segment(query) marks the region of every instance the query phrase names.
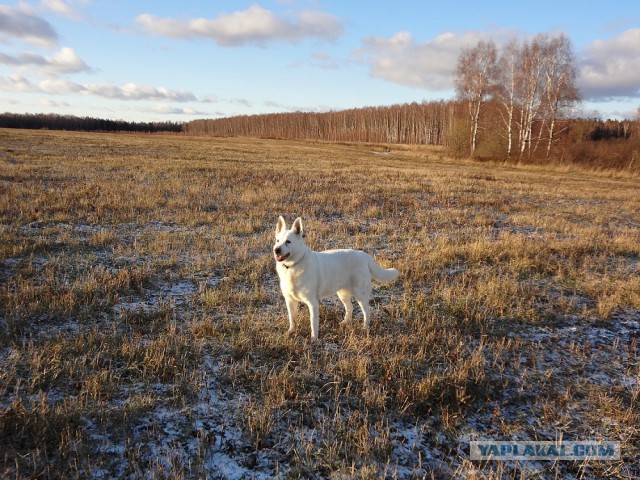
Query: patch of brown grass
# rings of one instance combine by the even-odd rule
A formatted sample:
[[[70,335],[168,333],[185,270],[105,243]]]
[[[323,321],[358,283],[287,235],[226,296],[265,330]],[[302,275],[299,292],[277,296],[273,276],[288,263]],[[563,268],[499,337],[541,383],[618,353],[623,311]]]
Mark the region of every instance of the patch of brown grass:
[[[638,320],[640,308],[640,203],[638,178],[455,161],[432,149],[390,147],[390,156],[375,156],[368,145],[191,137],[2,131],[0,166],[0,416],[1,473],[11,477],[150,476],[188,478],[287,474],[292,477],[446,477],[493,478],[561,475],[628,478],[638,476]],[[297,335],[286,337],[286,315],[270,253],[276,216],[304,217],[308,243],[315,249],[351,247],[370,251],[382,265],[398,267],[402,275],[395,284],[374,289],[372,331],[365,335],[358,322],[341,328],[342,307],[332,298],[321,305],[320,344],[310,345],[305,311]],[[477,463],[468,461],[469,439],[555,439],[559,434],[575,440],[598,438],[623,442],[621,462],[534,464]]]

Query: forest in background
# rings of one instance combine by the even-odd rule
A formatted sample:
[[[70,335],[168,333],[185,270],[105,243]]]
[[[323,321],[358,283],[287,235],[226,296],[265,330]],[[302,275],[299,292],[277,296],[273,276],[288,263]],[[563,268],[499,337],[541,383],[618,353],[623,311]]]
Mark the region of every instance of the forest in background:
[[[458,157],[470,157],[469,134],[470,123],[465,103],[457,100],[406,104],[381,107],[371,107],[323,113],[305,113],[301,112],[239,116],[226,118],[195,120],[184,125],[184,133],[191,135],[226,137],[241,136],[280,139],[292,139],[392,144],[435,145],[446,147],[449,153]],[[532,149],[526,157],[507,157],[507,139],[501,132],[500,125],[502,121],[497,101],[488,101],[484,108],[485,114],[477,134],[477,146],[473,157],[479,160],[495,160],[516,163],[547,164],[575,164],[589,168],[640,171],[640,120],[611,120],[568,118],[559,119],[550,155],[546,156],[546,148]],[[538,138],[537,134],[543,127],[542,122],[533,122],[532,138]]]
[[[430,145],[444,146],[451,155],[458,157],[470,156],[468,137],[469,123],[466,104],[462,101],[452,100],[353,109],[320,113],[299,112],[242,116],[214,119],[205,119],[182,123],[165,122],[149,123],[118,121],[48,114],[0,114],[0,128],[44,129],[78,131],[159,133],[168,132],[199,136],[231,137],[238,136],[278,139],[291,139],[384,144]],[[477,147],[473,157],[479,160],[495,160],[515,163],[550,164],[574,164],[589,168],[621,170],[640,172],[640,120],[610,120],[567,118],[559,120],[559,133],[553,144],[551,156],[547,158],[544,149],[524,159],[506,157],[506,138],[500,131],[499,104],[489,101],[485,107],[485,115],[478,132]],[[534,123],[534,132],[541,126]]]
[[[68,115],[48,114],[44,113],[34,114],[19,114],[6,112],[0,115],[0,128],[40,129],[95,132],[128,132],[151,133],[169,132],[180,133],[183,129],[183,124],[174,122],[129,122],[122,120],[114,120]]]

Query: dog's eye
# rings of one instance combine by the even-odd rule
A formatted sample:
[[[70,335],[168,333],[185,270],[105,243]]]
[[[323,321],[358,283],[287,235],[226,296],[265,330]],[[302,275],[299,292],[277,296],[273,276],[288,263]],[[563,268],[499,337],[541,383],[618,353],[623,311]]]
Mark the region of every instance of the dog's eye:
[[[285,243],[285,244],[289,244],[292,242],[290,240],[286,240]]]

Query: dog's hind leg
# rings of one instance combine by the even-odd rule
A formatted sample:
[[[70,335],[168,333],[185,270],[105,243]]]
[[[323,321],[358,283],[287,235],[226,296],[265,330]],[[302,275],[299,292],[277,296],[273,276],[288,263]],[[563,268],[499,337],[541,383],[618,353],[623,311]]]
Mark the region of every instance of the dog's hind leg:
[[[364,319],[363,320],[363,329],[368,330],[370,326],[370,305],[369,305],[371,294],[371,288],[370,283],[368,286],[364,286],[360,288],[353,292],[355,298],[362,311]]]
[[[362,311],[363,315],[363,327],[365,330],[369,330],[371,320],[370,315],[370,311],[369,298],[363,299],[356,297],[356,299]]]
[[[344,319],[340,324],[346,324],[352,321],[353,308],[352,299],[351,301],[352,296],[350,291],[345,290],[339,290],[337,293],[338,296],[345,308],[345,314]]]
[[[370,278],[365,282],[363,282],[354,289],[352,293],[361,309],[363,314],[363,329],[368,330],[370,326],[370,306],[369,304],[371,296],[372,291],[371,282]]]

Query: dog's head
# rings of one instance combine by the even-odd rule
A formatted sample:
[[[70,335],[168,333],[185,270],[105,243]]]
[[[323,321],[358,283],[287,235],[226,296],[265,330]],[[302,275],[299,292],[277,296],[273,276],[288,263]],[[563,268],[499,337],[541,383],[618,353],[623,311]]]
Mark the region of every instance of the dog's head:
[[[285,219],[280,215],[276,228],[276,240],[273,249],[274,256],[277,262],[282,262],[287,261],[296,263],[304,253],[304,236],[301,217],[298,217],[293,224],[291,229],[287,229]]]

